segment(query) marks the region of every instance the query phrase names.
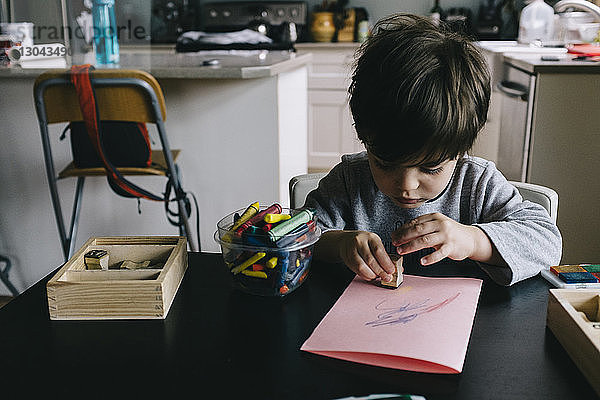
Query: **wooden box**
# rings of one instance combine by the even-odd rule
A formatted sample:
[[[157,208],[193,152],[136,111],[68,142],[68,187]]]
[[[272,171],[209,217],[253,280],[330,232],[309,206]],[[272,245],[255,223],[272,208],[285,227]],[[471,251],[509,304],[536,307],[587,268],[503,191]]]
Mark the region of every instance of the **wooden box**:
[[[60,269],[47,283],[47,294],[50,318],[54,320],[89,319],[162,319],[166,317],[188,265],[186,237],[152,236],[144,237],[92,237]],[[95,249],[107,250],[109,254],[109,270],[87,270],[84,264],[84,254]],[[147,260],[151,261],[150,269],[116,269],[125,259],[137,263]]]
[[[547,325],[554,334],[597,393],[600,397],[600,289],[550,289],[547,317]]]

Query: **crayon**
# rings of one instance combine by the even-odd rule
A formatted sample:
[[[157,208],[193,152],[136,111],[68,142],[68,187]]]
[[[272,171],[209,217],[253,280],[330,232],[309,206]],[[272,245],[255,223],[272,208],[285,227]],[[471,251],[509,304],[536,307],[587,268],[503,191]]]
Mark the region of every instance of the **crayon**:
[[[287,214],[276,213],[274,214],[269,213],[265,215],[264,220],[267,223],[275,223],[287,220],[291,218],[291,215]]]
[[[267,279],[267,275],[265,272],[261,271],[243,270],[241,273],[247,276],[259,278],[263,279]]]
[[[282,222],[275,226],[267,232],[268,237],[272,242],[276,242],[284,236],[299,226],[312,220],[315,214],[311,211],[306,209],[299,212],[290,219]]]
[[[253,235],[246,235],[248,236],[244,236],[244,240],[245,244],[252,246],[262,247],[266,246],[266,242],[265,238],[263,238]]]
[[[266,254],[265,252],[258,252],[239,265],[233,268],[231,271],[234,275],[239,273],[250,266],[254,264],[259,260],[263,258]]]
[[[295,242],[300,243],[305,242],[303,241],[307,240],[308,236],[309,235],[305,234],[301,236],[296,239]]]
[[[307,276],[309,271],[308,268],[301,268],[300,270],[299,268],[299,273],[294,277],[290,283],[291,286],[294,287],[298,285],[303,282],[303,281],[306,277]]]
[[[267,232],[274,226],[276,225],[273,223],[265,223],[262,228],[262,230],[265,232]]]
[[[287,253],[280,257],[279,259],[280,273],[280,277],[278,282],[279,286],[280,287],[281,287],[285,284],[287,273],[289,262],[289,254]]]
[[[230,231],[234,231],[241,225],[251,218],[256,214],[259,212],[259,202],[255,202],[251,204],[237,220],[234,224],[230,229]]]
[[[303,263],[305,264],[301,267],[303,268],[297,268],[297,269],[294,273],[290,279],[290,286],[293,287],[299,282],[301,276],[302,276],[306,269],[307,263]]]
[[[283,237],[275,242],[275,245],[280,248],[285,247],[295,242],[301,242],[306,239],[301,238],[309,232],[312,226],[316,223],[312,220],[307,223],[302,224],[293,230],[288,233]]]
[[[255,226],[250,226],[242,235],[244,242],[249,245],[256,246],[265,246],[267,243],[267,238],[263,230]]]
[[[279,213],[283,210],[280,205],[276,203],[274,204],[256,214],[242,224],[235,230],[235,234],[239,237],[241,236],[243,232],[251,226],[256,224],[260,221],[262,221],[265,215],[269,213]]]
[[[259,211],[259,202],[256,202],[249,205],[242,215],[237,219],[229,230],[222,236],[222,240],[226,242],[231,242],[232,238],[231,236],[234,231],[241,225],[248,220],[253,216]]]
[[[309,271],[307,268],[305,271],[300,277],[298,281],[298,284],[302,283],[305,279],[307,276]]]
[[[271,257],[265,264],[265,266],[270,269],[272,269],[277,265],[278,259],[277,257]]]
[[[293,251],[288,253],[288,269],[287,271],[288,275],[288,279],[295,270],[296,270],[297,266],[298,253],[297,251]]]
[[[244,231],[244,234],[251,235],[263,235],[264,232],[258,227],[253,225]]]

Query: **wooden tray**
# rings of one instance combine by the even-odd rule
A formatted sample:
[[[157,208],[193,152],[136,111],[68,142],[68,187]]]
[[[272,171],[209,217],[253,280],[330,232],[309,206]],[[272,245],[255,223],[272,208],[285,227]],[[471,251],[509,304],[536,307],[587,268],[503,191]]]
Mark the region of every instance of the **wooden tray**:
[[[547,317],[547,325],[554,334],[597,393],[600,397],[600,289],[550,289]]]
[[[185,237],[156,236],[145,237],[94,237],[89,239],[73,256],[47,283],[47,293],[50,318],[54,320],[89,319],[164,319],[167,315],[171,305],[188,265],[187,254],[187,245]],[[86,270],[84,263],[84,254],[93,249],[103,249],[109,251],[109,270]],[[147,260],[163,264],[162,268],[151,269],[126,270],[114,269],[124,260],[139,262]]]

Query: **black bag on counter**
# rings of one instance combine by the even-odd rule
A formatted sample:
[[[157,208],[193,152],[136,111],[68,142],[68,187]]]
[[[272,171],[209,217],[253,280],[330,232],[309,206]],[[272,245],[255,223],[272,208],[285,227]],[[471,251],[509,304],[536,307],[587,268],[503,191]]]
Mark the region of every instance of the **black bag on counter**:
[[[149,137],[146,125],[142,123],[119,121],[100,121],[101,136],[104,150],[109,161],[116,167],[149,167],[151,163],[151,149]],[[74,164],[79,168],[85,168],[104,167],[95,148],[91,142],[84,122],[71,122],[65,130],[70,129],[71,133],[71,146]]]

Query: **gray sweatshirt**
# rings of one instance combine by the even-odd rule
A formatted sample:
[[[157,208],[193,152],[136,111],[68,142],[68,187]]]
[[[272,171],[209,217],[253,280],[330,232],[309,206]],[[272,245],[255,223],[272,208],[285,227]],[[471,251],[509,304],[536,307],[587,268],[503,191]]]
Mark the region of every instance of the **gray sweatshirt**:
[[[501,267],[478,263],[497,284],[509,285],[538,274],[540,270],[559,263],[562,251],[562,239],[558,229],[543,206],[522,199],[518,191],[496,168],[494,163],[477,157],[465,156],[458,161],[453,175],[448,185],[439,196],[414,209],[405,209],[397,206],[377,188],[370,171],[366,152],[344,155],[342,159],[308,196],[305,205],[316,210],[322,230],[361,230],[373,232],[379,235],[389,254],[397,252],[391,242],[391,233],[405,223],[421,215],[439,212],[463,224],[477,226],[484,231],[509,267]],[[413,262],[419,258],[428,251],[413,255]]]

